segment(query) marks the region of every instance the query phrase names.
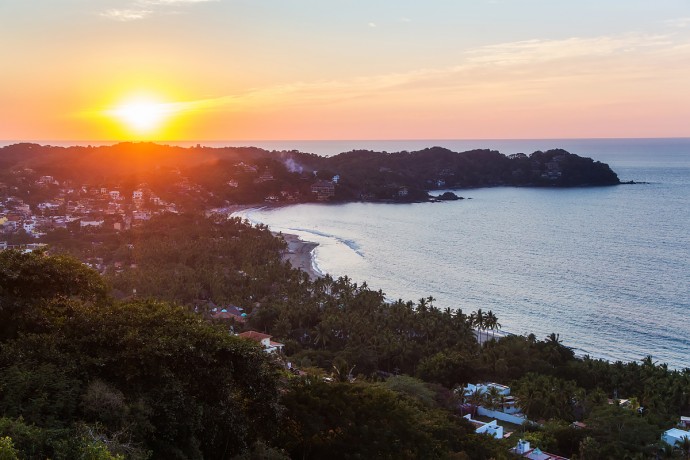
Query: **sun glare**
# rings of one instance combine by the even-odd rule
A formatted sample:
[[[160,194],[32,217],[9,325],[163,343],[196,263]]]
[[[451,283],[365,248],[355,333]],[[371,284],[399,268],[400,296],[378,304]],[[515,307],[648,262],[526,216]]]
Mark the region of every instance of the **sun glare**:
[[[173,105],[159,102],[152,98],[138,98],[127,100],[108,112],[109,114],[116,119],[135,135],[151,135],[160,131],[167,120],[174,112]]]

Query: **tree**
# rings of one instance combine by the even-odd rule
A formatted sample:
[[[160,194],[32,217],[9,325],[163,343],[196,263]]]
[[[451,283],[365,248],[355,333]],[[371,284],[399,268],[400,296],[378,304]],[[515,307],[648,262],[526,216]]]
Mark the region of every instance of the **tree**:
[[[476,416],[477,411],[478,407],[482,406],[485,402],[485,397],[484,392],[477,388],[469,394],[464,394],[463,398],[463,402],[470,405],[472,408],[472,417]]]
[[[525,414],[532,419],[550,419],[557,418],[570,421],[574,418],[573,411],[575,404],[575,397],[578,391],[574,381],[567,381],[550,376],[530,373],[514,384],[515,393]]]
[[[108,288],[97,272],[87,267],[74,258],[65,256],[48,256],[42,252],[23,253],[15,250],[0,251],[0,340],[16,336],[19,331],[29,332],[36,321],[32,305],[55,298],[68,298],[73,297],[90,302],[103,302],[107,299]]]
[[[498,319],[494,313],[490,310],[489,310],[486,315],[485,320],[485,327],[486,327],[492,331],[492,336],[494,337],[496,336],[493,334],[493,330],[494,331],[501,328],[501,324],[498,321]]]
[[[0,460],[17,460],[20,458],[18,457],[19,451],[14,448],[12,440],[10,437],[4,436],[6,437],[0,437]]]
[[[579,447],[579,460],[598,460],[602,457],[600,455],[601,447],[597,440],[591,437],[587,437],[581,441]]]
[[[484,402],[488,409],[495,410],[501,408],[505,399],[498,389],[494,386],[490,386],[487,391],[484,395]]]
[[[44,328],[41,334],[21,336],[4,344],[0,351],[1,382],[0,409],[8,417],[22,416],[39,426],[53,429],[75,427],[82,422],[102,427],[102,438],[112,439],[127,438],[161,458],[213,456],[219,453],[235,454],[259,439],[271,439],[276,433],[279,414],[276,367],[256,343],[228,335],[223,329],[206,323],[200,317],[164,303],[148,301],[109,305],[93,305],[74,300],[64,302],[44,312]]]
[[[477,329],[481,343],[481,331],[485,330],[486,324],[486,317],[481,308],[477,310],[470,315],[470,321],[473,326]]]
[[[477,449],[472,458],[488,458],[493,455],[471,434],[472,428],[454,420],[438,409],[426,406],[404,394],[392,391],[380,385],[339,383],[308,382],[296,381],[283,396],[287,419],[280,444],[284,446],[292,458],[314,459],[381,458],[411,459],[420,458],[451,458],[450,453],[464,450]]]

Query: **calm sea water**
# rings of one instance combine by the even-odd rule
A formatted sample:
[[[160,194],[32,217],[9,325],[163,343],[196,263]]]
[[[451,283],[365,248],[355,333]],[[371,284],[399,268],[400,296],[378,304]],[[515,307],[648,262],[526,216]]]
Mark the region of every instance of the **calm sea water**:
[[[541,339],[554,332],[579,353],[612,360],[638,360],[648,355],[677,369],[690,366],[690,139],[658,139],[648,140],[393,141],[345,142],[317,142],[277,146],[328,155],[356,148],[393,151],[413,150],[439,144],[458,151],[474,148],[494,148],[506,154],[558,147],[608,163],[623,180],[645,181],[649,184],[557,190],[506,187],[464,190],[457,193],[472,200],[440,203],[394,204],[353,203],[340,205],[313,204],[251,210],[245,213],[251,220],[267,224],[273,229],[300,235],[303,239],[319,243],[314,254],[318,270],[337,276],[347,275],[357,282],[366,281],[370,287],[383,290],[390,299],[413,300],[432,295],[438,307],[460,308],[467,313],[479,308],[495,311],[505,331],[520,334],[534,333]]]

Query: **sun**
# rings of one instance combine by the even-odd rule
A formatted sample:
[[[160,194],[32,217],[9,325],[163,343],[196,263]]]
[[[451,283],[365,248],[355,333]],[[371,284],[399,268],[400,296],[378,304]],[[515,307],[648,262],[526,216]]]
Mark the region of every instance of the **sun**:
[[[126,99],[107,113],[134,134],[139,136],[148,135],[152,135],[161,131],[165,123],[175,112],[174,104],[166,103],[162,102],[151,96],[139,96]]]

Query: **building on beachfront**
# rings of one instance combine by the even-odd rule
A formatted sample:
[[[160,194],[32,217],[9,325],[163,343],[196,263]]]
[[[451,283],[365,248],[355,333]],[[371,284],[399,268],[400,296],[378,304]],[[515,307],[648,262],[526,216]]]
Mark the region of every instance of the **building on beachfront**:
[[[248,331],[240,334],[239,333],[239,337],[247,339],[252,340],[261,344],[264,348],[264,352],[271,353],[280,352],[283,350],[284,344],[276,342],[271,340],[272,336],[255,331]]]
[[[690,440],[690,431],[687,431],[676,428],[672,428],[663,433],[661,440],[672,446],[682,443],[684,439]]]
[[[531,448],[530,443],[527,441],[520,439],[518,442],[516,447],[510,449],[510,452],[519,456],[533,460],[569,460],[568,458],[549,453],[543,451],[538,448]]]
[[[475,427],[475,433],[479,434],[483,434],[485,433],[497,439],[502,439],[504,436],[504,430],[502,426],[498,424],[497,420],[493,420],[489,422],[483,422],[476,420],[472,419],[471,414],[468,414],[463,417],[467,420]]]

